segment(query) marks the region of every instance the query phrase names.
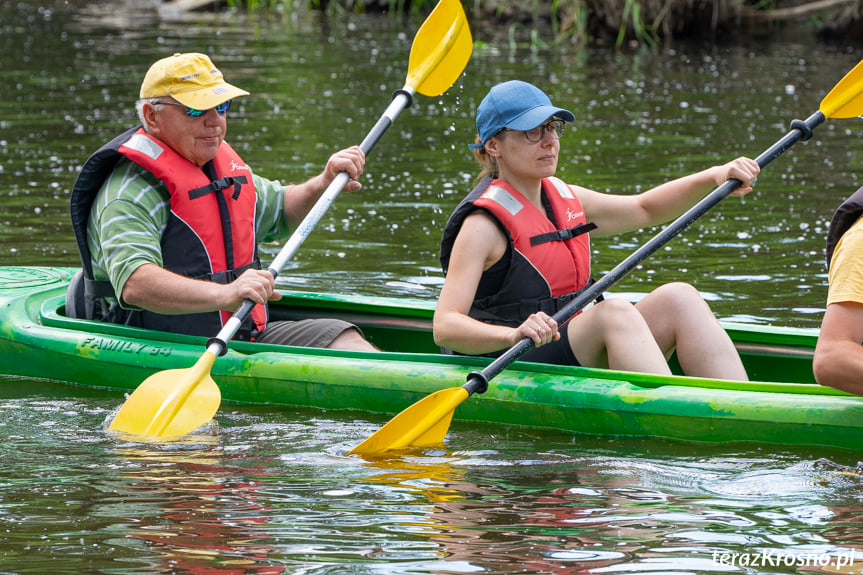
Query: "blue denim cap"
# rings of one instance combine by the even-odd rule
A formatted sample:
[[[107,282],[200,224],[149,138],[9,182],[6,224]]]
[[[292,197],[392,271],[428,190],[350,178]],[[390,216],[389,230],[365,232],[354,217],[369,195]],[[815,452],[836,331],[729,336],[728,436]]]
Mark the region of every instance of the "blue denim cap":
[[[477,109],[476,126],[482,144],[469,144],[469,149],[480,149],[488,139],[505,128],[513,130],[531,130],[553,116],[568,122],[576,120],[574,114],[566,109],[555,107],[545,93],[531,84],[516,79],[495,85],[483,99]]]

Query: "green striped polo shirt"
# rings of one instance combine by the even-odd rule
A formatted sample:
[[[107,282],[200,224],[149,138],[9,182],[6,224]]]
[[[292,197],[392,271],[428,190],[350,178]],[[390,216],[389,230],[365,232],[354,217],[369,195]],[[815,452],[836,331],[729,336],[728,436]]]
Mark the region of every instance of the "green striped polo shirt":
[[[92,206],[88,223],[87,239],[95,280],[110,279],[116,294],[122,293],[123,286],[134,270],[147,262],[163,267],[160,239],[166,228],[170,213],[170,196],[167,186],[149,171],[123,157],[102,185]],[[290,234],[283,209],[283,186],[278,182],[265,179],[252,174],[254,187],[257,193],[256,218],[256,236],[259,242],[278,240]]]

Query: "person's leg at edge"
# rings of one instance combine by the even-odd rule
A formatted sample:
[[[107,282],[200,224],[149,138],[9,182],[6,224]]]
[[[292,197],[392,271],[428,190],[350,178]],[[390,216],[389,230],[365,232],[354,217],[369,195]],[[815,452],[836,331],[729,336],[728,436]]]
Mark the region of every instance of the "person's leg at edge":
[[[678,360],[685,374],[691,376],[744,381],[748,380],[748,376],[732,341],[712,312],[708,305],[693,286],[680,282],[673,282],[659,287],[637,303],[635,307],[643,316],[661,350],[668,358],[676,347]]]
[[[326,348],[353,351],[382,351],[365,339],[358,329],[354,328],[348,328],[335,337],[331,343]]]
[[[665,375],[671,374],[666,358],[658,346],[650,329],[634,305],[625,300],[607,298],[569,321],[564,327],[568,330],[569,341],[575,356],[582,365],[587,366]]]

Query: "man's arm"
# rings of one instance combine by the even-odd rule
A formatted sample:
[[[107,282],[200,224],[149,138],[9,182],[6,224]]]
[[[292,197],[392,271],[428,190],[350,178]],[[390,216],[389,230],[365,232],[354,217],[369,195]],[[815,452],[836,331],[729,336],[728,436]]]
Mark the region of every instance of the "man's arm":
[[[863,304],[852,302],[838,302],[829,304],[824,315],[813,361],[813,371],[816,380],[819,384],[832,387],[863,396]]]
[[[270,300],[281,300],[281,293],[274,291],[275,283],[273,276],[266,270],[247,269],[239,278],[228,284],[219,284],[214,282],[189,278],[179,275],[153,264],[144,264],[135,269],[125,283],[122,292],[123,301],[128,305],[162,314],[179,314],[207,312],[221,310],[234,311],[246,298],[260,304]]]
[[[344,188],[348,191],[359,190],[362,186],[357,180],[362,175],[365,159],[365,155],[357,145],[335,153],[329,159],[323,172],[301,184],[289,185],[285,187],[283,209],[291,229],[295,229],[312,208],[320,196],[339,173],[346,172],[350,179]]]

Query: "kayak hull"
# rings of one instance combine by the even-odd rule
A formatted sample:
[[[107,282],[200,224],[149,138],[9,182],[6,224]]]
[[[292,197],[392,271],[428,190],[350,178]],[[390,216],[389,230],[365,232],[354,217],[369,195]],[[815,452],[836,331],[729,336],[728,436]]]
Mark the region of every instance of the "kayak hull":
[[[492,380],[486,393],[469,398],[456,409],[454,420],[535,427],[565,433],[620,437],[662,438],[713,443],[748,441],[784,445],[808,445],[860,449],[863,445],[863,399],[814,384],[810,365],[818,330],[724,323],[755,382],[735,382],[674,376],[664,377],[616,371],[516,362]],[[285,292],[283,302],[272,307],[274,317],[343,317],[358,324],[369,338],[387,352],[374,354],[232,342],[227,353],[215,361],[211,371],[225,403],[299,406],[373,413],[388,418],[435,391],[462,385],[470,372],[482,369],[489,360],[440,354],[431,337],[432,301]],[[205,350],[206,339],[68,318],[63,315],[66,288],[75,270],[71,268],[0,267],[0,373],[129,392],[155,372],[192,366]]]

